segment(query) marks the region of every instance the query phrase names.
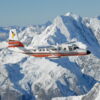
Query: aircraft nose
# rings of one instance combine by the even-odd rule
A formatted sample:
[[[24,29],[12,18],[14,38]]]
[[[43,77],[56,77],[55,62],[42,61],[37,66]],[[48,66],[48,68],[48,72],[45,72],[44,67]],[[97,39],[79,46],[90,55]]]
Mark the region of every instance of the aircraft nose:
[[[88,49],[87,52],[87,54],[90,54],[91,53]]]

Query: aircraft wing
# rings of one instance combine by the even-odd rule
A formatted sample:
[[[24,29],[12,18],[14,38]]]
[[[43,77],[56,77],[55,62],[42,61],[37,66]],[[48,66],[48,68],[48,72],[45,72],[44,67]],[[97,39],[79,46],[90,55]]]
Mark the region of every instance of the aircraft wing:
[[[56,54],[53,54],[47,57],[52,58],[59,58],[61,57]]]

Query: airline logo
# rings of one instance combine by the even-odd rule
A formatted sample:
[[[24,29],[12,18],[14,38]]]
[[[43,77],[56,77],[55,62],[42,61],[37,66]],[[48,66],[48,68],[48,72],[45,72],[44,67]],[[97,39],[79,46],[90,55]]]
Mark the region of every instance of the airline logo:
[[[14,31],[13,33],[12,31],[12,39],[14,39],[15,35]]]

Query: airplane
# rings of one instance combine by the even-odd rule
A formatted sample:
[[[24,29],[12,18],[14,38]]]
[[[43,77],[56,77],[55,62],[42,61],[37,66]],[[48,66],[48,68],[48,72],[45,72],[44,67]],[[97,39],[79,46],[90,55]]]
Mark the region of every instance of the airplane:
[[[30,47],[26,47],[23,43],[19,41],[18,35],[16,31],[16,29],[11,29],[9,33],[9,39],[6,46],[7,46],[9,50],[20,53],[35,57],[42,57],[57,58],[71,56],[82,56],[87,55],[91,53],[89,50],[85,49],[84,49],[80,46],[76,44],[78,43],[72,43],[74,42],[70,43],[65,43],[57,45],[41,46],[37,46],[37,47],[35,46],[31,48]]]

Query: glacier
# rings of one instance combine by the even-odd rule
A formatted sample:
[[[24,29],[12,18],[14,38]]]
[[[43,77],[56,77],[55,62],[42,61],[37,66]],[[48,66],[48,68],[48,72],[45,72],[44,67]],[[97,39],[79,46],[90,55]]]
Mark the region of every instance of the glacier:
[[[42,58],[38,58],[32,57],[14,52],[12,52],[6,48],[2,50],[0,50],[0,96],[1,100],[7,100],[7,98],[10,98],[10,100],[99,100],[100,98],[100,93],[99,95],[100,87],[100,34],[100,18],[98,17],[89,18],[87,17],[83,17],[70,13],[66,13],[65,15],[57,16],[54,20],[53,22],[47,22],[46,24],[40,25],[33,25],[22,27],[16,26],[0,27],[0,46],[2,46],[1,44],[8,40],[8,34],[10,29],[14,28],[17,30],[20,41],[29,47],[45,45],[54,45],[61,44],[66,42],[70,42],[77,41],[84,43],[92,53],[90,55],[77,57],[68,57],[56,59]]]

